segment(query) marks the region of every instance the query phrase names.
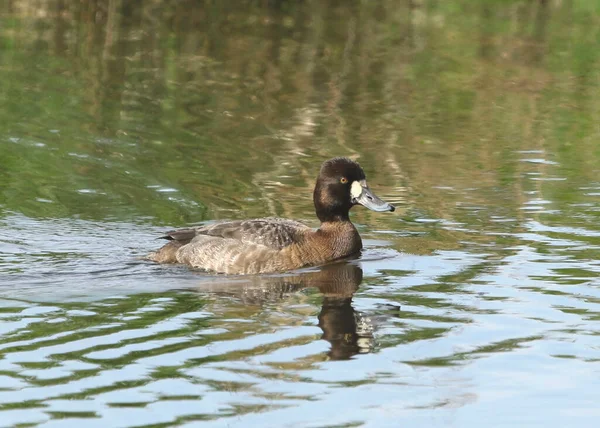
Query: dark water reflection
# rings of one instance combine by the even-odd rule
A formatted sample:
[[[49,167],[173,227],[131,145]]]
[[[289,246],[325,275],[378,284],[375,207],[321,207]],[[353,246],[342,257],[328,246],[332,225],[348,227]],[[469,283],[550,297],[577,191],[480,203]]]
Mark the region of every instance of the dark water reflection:
[[[0,426],[366,426],[574,426],[597,425],[600,298],[600,170],[598,4],[596,0],[484,1],[245,1],[5,0],[0,7]],[[155,237],[168,228],[215,220],[277,215],[315,223],[310,194],[320,162],[337,154],[353,157],[362,164],[376,193],[399,208],[392,216],[356,209],[351,213],[366,245],[359,259],[300,272],[256,278],[231,278],[147,263],[139,258],[158,245]]]
[[[363,272],[359,265],[350,263],[340,262],[295,275],[291,274],[255,277],[250,279],[242,278],[229,282],[223,279],[216,280],[213,284],[209,281],[205,281],[196,289],[222,295],[229,295],[234,296],[249,305],[263,305],[267,302],[277,302],[286,298],[292,293],[308,288],[316,288],[323,296],[321,308],[318,318],[318,325],[323,331],[322,338],[331,344],[331,349],[327,355],[334,360],[347,359],[356,354],[369,352],[373,346],[373,327],[368,319],[356,312],[352,305],[352,297],[357,290],[362,280]]]

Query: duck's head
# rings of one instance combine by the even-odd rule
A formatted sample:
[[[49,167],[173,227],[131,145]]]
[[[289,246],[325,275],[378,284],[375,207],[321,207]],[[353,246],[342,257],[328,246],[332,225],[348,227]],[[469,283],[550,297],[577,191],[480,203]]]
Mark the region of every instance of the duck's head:
[[[324,162],[322,166],[315,186],[313,198],[317,216],[323,222],[347,220],[350,209],[355,205],[359,204],[374,211],[395,211],[394,206],[381,200],[369,189],[364,172],[359,164],[347,158],[334,158]]]

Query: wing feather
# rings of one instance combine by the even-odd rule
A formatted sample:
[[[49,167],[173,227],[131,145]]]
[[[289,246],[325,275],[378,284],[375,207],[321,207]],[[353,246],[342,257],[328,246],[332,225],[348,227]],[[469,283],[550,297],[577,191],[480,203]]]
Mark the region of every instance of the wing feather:
[[[262,245],[272,249],[281,249],[289,245],[302,239],[303,232],[311,228],[297,221],[278,218],[261,218],[263,219],[243,220],[221,222],[196,228],[190,228],[171,231],[166,234],[163,238],[171,240],[175,240],[185,244],[189,243],[193,238],[199,235],[204,235],[234,240],[246,244]]]

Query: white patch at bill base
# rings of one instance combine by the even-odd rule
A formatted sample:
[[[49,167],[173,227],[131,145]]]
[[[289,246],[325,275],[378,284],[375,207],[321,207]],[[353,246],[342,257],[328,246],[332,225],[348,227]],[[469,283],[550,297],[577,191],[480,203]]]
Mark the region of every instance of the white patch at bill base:
[[[350,192],[352,197],[354,198],[358,198],[361,194],[363,190],[363,187],[359,181],[354,181],[351,186]]]

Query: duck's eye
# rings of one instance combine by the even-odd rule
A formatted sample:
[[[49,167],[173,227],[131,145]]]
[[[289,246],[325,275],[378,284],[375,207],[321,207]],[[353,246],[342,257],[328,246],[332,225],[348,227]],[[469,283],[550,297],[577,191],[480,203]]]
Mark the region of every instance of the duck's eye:
[[[340,180],[341,183],[344,184],[348,183],[348,179],[346,177],[342,177]]]

